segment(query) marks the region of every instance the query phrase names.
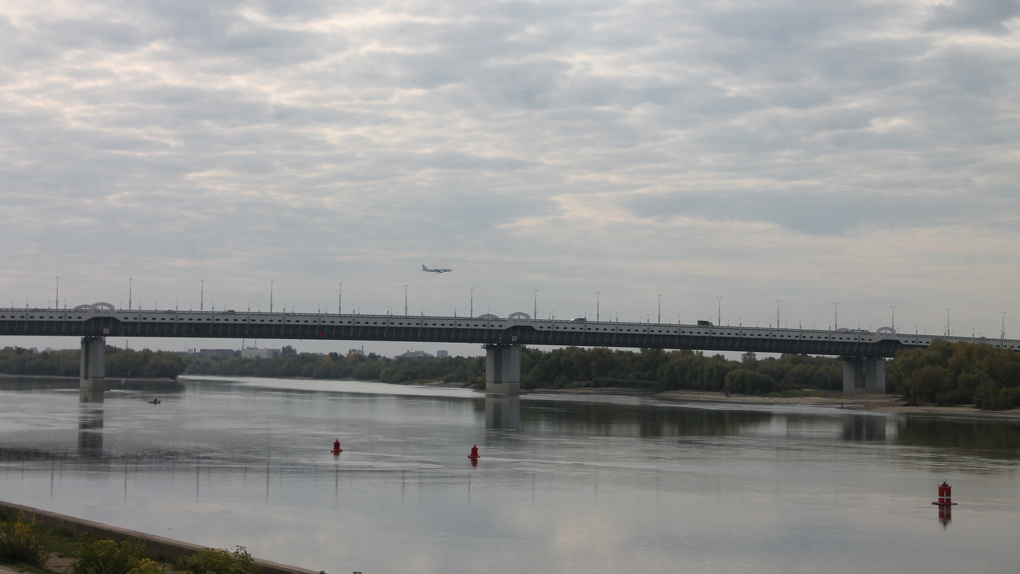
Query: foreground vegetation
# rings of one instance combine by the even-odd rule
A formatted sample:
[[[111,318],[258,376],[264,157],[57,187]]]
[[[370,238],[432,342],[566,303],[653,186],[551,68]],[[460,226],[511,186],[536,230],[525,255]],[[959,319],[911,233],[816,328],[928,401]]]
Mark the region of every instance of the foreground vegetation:
[[[169,566],[147,554],[144,541],[134,545],[107,539],[94,539],[86,535],[76,538],[68,531],[40,526],[22,516],[14,517],[4,514],[0,516],[0,563],[31,572],[46,572],[46,561],[53,555],[72,558],[71,574],[163,574]],[[254,560],[243,547],[237,547],[232,552],[220,549],[204,549],[169,565],[176,572],[194,574],[257,574],[259,569]]]
[[[689,390],[742,394],[790,396],[810,390],[842,391],[842,364],[835,358],[795,355],[758,359],[753,352],[744,354],[739,361],[687,350],[642,349],[638,351],[572,347],[550,350],[523,348],[521,356],[521,381],[525,389],[624,388],[654,392]],[[176,378],[177,374],[327,379],[350,379],[399,383],[434,381],[483,388],[485,375],[485,357],[403,358],[395,359],[353,351],[346,354],[300,353],[286,345],[278,357],[271,359],[234,357],[219,359],[162,352],[124,350],[107,346],[107,373],[109,377]],[[973,404],[982,409],[1008,409],[1020,406],[1020,354],[983,344],[953,343],[937,340],[928,348],[903,351],[887,365],[888,391],[902,395],[908,402],[944,405]],[[76,376],[78,372],[78,351],[46,351],[38,354],[18,347],[0,350],[0,373]]]

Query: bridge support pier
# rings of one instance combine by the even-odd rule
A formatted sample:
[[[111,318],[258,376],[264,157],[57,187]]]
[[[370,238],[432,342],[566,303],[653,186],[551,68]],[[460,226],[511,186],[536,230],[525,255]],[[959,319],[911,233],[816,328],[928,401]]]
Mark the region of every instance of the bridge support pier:
[[[885,359],[873,357],[841,357],[843,365],[843,394],[882,394],[886,392]]]
[[[97,402],[103,402],[103,394],[106,389],[105,376],[105,338],[90,336],[81,338],[80,371],[80,402],[86,403]]]
[[[486,345],[486,378],[485,393],[490,394],[501,394],[516,395],[520,393],[520,345],[495,345]]]

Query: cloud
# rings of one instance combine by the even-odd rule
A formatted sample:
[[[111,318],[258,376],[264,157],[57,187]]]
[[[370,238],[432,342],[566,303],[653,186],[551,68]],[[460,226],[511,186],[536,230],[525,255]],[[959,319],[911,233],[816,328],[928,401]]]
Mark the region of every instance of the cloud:
[[[1007,23],[1020,15],[1020,3],[1015,0],[974,0],[972,1],[956,1],[936,6],[933,14],[928,23],[929,29],[938,30],[952,29],[977,31],[993,35],[1004,35],[1009,33],[1010,29]]]
[[[527,309],[537,288],[549,309],[579,311],[581,294],[601,289],[623,317],[647,314],[648,294],[683,288],[693,293],[673,315],[694,315],[697,298],[747,301],[746,318],[760,297],[804,301],[805,313],[824,314],[836,295],[850,308],[850,294],[840,294],[839,280],[859,286],[862,314],[908,292],[932,291],[917,306],[954,309],[1013,308],[1008,288],[972,298],[952,279],[933,285],[939,274],[970,277],[983,285],[999,285],[1001,269],[1016,269],[1020,256],[999,247],[1018,237],[1018,65],[1010,31],[1017,15],[1016,3],[819,3],[778,0],[749,5],[730,2],[415,2],[279,3],[250,1],[121,3],[95,0],[14,4],[0,19],[0,180],[5,206],[0,219],[8,254],[0,291],[30,298],[59,273],[68,297],[103,301],[130,276],[151,287],[153,300],[180,300],[202,277],[250,295],[271,281],[292,278],[290,303],[311,306],[343,276],[364,311],[383,312],[392,304],[389,286],[415,283],[422,258],[456,268],[456,273],[420,286],[430,308],[451,309],[471,285],[495,312]],[[974,270],[958,252],[980,261],[991,251],[999,263]],[[933,244],[953,253],[943,265]]]

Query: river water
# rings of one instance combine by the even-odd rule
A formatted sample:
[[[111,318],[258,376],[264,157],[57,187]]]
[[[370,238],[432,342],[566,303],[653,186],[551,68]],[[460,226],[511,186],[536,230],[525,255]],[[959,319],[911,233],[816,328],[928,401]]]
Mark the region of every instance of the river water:
[[[872,414],[830,408],[667,402],[635,397],[534,395],[496,399],[465,390],[355,382],[208,378],[166,385],[114,383],[101,402],[80,402],[76,381],[0,380],[0,499],[214,547],[244,546],[257,557],[336,574],[442,573],[805,572],[1015,572],[1020,558],[1020,426],[1012,422]],[[931,504],[943,479],[952,484],[955,506],[947,517]],[[466,457],[475,444],[482,455],[476,466]],[[334,456],[329,449],[338,437],[344,452]]]

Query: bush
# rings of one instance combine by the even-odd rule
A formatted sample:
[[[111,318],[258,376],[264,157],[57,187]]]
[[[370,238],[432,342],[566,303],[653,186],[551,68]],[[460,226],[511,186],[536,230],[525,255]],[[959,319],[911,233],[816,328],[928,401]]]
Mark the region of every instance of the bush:
[[[253,559],[244,547],[237,546],[233,553],[223,549],[205,549],[183,559],[177,565],[177,569],[194,574],[255,574],[258,570]]]
[[[129,570],[128,574],[164,574],[164,570],[162,564],[148,558],[144,558],[139,561],[137,566]]]
[[[128,574],[140,566],[145,558],[145,544],[140,541],[134,548],[127,542],[116,542],[112,540],[93,540],[88,535],[82,537],[77,559],[72,565],[72,574]]]
[[[21,521],[20,517],[16,520],[9,520],[0,525],[0,561],[11,563],[22,563],[42,568],[46,554],[34,523]]]

